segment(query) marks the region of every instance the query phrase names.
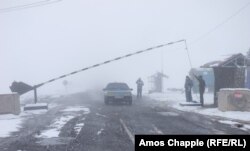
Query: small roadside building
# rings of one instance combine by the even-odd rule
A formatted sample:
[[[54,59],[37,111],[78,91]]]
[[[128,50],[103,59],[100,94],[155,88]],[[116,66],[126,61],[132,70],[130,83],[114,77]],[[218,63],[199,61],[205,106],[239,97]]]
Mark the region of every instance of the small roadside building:
[[[164,84],[164,78],[166,78],[167,80],[168,76],[161,72],[158,72],[153,75],[149,77],[150,87],[151,87],[149,91],[149,93],[158,92],[160,93],[163,92],[164,86],[163,88]]]
[[[193,92],[195,93],[199,93],[199,83],[195,77],[193,76],[196,75],[202,75],[204,80],[205,80],[206,84],[206,88],[208,93],[213,93],[214,91],[214,73],[212,68],[192,68],[191,70],[190,68],[189,75],[193,82]]]
[[[213,69],[214,75],[214,104],[217,108],[218,104],[218,93],[220,89],[225,88],[245,88],[249,85],[250,87],[250,71],[248,67],[249,65],[249,61],[243,54],[239,53],[230,56],[222,60],[214,61],[205,64],[200,67],[203,68],[209,68]]]

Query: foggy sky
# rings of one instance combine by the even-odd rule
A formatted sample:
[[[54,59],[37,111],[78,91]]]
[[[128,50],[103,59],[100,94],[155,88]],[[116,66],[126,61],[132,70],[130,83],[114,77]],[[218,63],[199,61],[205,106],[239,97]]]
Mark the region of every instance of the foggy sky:
[[[245,53],[250,47],[250,6],[219,28],[203,38],[199,38],[219,24],[247,3],[250,0],[126,0],[122,1],[112,0],[64,0],[58,3],[16,11],[12,11],[7,13],[0,13],[0,67],[1,71],[0,82],[0,93],[10,93],[9,86],[14,80],[21,81],[34,85],[48,80],[55,77],[122,55],[147,48],[152,46],[182,39],[187,39],[190,54],[193,67],[198,67],[207,62],[212,61],[221,56],[236,53]],[[190,69],[184,43],[180,43],[175,45],[166,47],[146,53],[135,56],[77,74],[67,78],[69,84],[68,88],[70,92],[81,91],[88,89],[100,89],[104,87],[108,81],[127,82],[131,88],[135,88],[135,82],[139,76],[144,80],[146,90],[149,86],[148,77],[157,71],[161,71],[161,59],[163,54],[164,61],[163,65],[165,74],[169,75],[170,79],[165,82],[166,87],[173,87],[182,88],[184,84],[185,76]],[[38,90],[41,94],[65,93],[62,83],[63,79],[47,85]],[[25,0],[21,1],[15,0],[0,0],[0,9],[17,5],[30,3],[36,0]]]

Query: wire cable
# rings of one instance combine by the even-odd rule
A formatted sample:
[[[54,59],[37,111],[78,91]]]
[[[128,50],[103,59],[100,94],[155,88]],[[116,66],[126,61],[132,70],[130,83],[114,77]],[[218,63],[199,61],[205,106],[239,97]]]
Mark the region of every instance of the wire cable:
[[[186,49],[189,62],[191,69],[192,67],[192,65],[189,51],[187,45],[187,41],[185,39],[184,43],[185,41],[185,49]]]
[[[247,3],[242,7],[235,12],[220,23],[215,26],[205,33],[190,43],[192,44],[196,43],[201,40],[208,36],[209,35],[214,32],[222,26],[227,23],[242,12],[243,11],[250,5],[250,2]]]

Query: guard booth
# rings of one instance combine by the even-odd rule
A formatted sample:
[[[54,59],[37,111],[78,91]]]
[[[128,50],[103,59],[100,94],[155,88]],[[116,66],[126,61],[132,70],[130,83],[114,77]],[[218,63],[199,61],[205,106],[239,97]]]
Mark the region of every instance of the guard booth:
[[[164,88],[164,78],[168,79],[169,77],[163,73],[162,72],[158,72],[153,75],[149,77],[150,88],[149,93],[153,93],[157,92],[159,93],[163,92]]]
[[[217,107],[218,105],[218,91],[219,93],[220,89],[227,88],[245,88],[247,79],[247,67],[249,63],[249,62],[245,56],[243,54],[239,53],[240,54],[235,54],[225,58],[221,60],[210,62],[205,64],[200,68],[212,68],[214,72],[214,106]]]

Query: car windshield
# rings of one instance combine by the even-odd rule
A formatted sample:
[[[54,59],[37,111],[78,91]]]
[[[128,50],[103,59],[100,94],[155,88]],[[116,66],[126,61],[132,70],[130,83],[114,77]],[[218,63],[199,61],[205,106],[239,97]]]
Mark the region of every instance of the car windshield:
[[[111,83],[107,85],[106,89],[109,90],[129,90],[129,88],[127,84],[123,83]]]

